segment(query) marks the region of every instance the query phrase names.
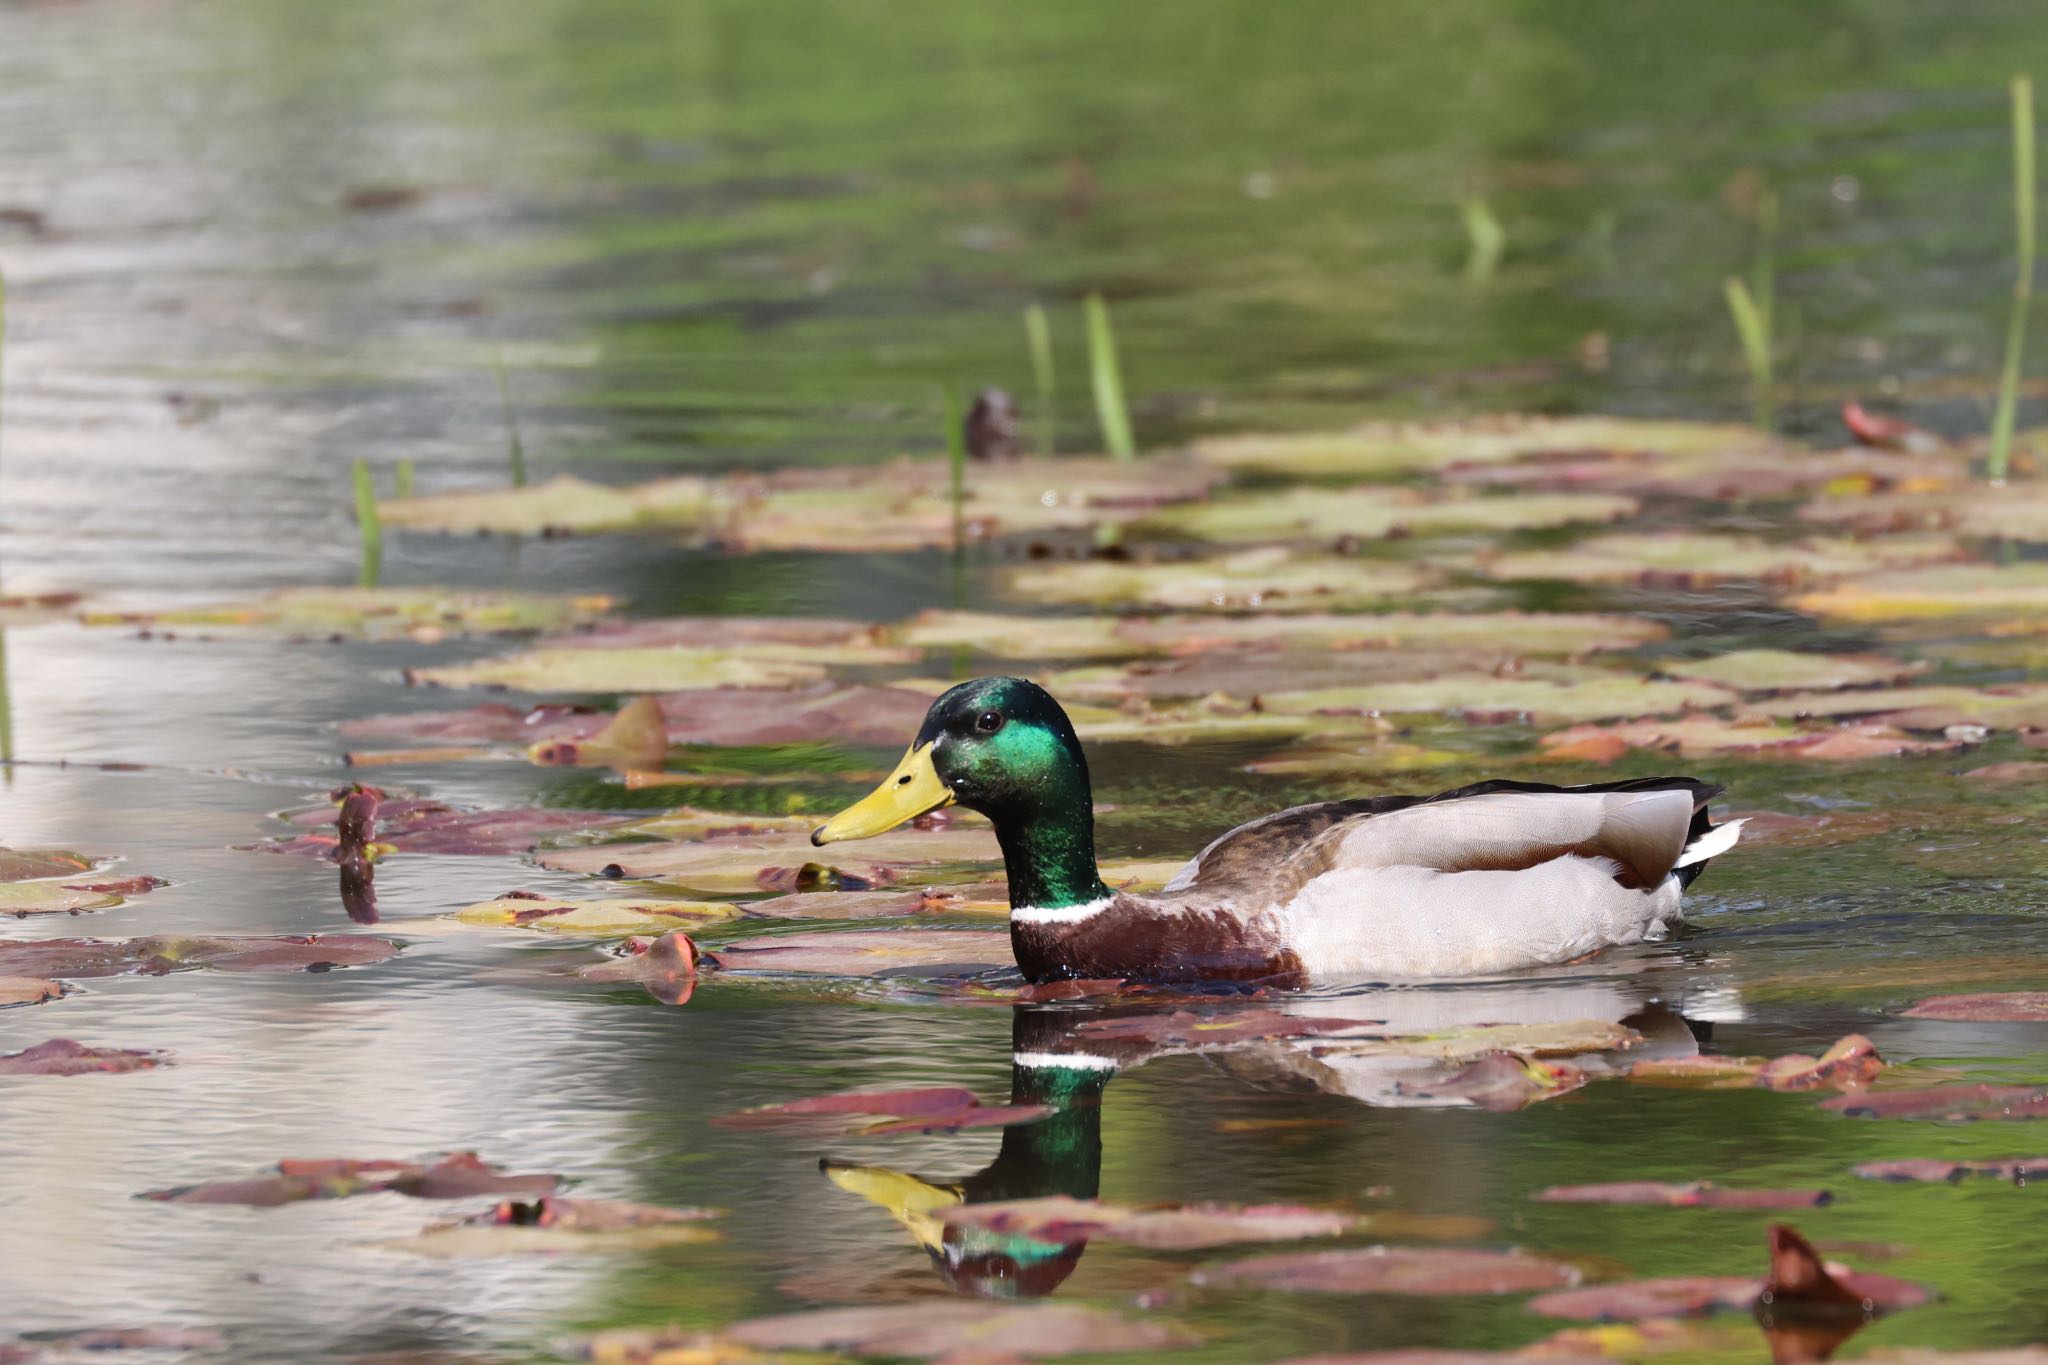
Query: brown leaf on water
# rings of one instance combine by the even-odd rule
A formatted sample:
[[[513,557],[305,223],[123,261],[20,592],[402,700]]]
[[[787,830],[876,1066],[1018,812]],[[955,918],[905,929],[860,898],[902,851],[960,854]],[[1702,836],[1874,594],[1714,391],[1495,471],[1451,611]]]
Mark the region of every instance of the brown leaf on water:
[[[65,850],[19,850],[0,848],[0,883],[63,877],[92,870],[95,862],[85,856]]]
[[[2036,1086],[2005,1086],[1985,1084],[1960,1084],[1919,1089],[1877,1090],[1842,1096],[1824,1102],[1823,1108],[1853,1117],[1927,1119],[1953,1121],[2048,1119],[2048,1089]]]
[[[531,1201],[509,1200],[466,1219],[431,1225],[413,1237],[378,1243],[385,1249],[444,1259],[524,1254],[613,1253],[717,1241],[720,1234],[705,1223],[721,1216],[720,1210],[666,1207],[635,1203],[544,1195]]]
[[[160,1202],[245,1205],[268,1207],[309,1200],[351,1197],[358,1194],[390,1191],[425,1199],[450,1199],[492,1195],[535,1197],[551,1194],[560,1182],[554,1175],[508,1175],[481,1161],[474,1152],[455,1152],[431,1163],[331,1158],[283,1160],[271,1175],[150,1191],[139,1197]]]
[[[653,696],[642,695],[627,702],[602,729],[585,740],[536,742],[529,750],[529,757],[536,763],[546,765],[591,766],[650,769],[660,767],[668,751],[666,722],[661,706]]]
[[[144,874],[122,877],[110,877],[85,881],[68,882],[63,885],[66,890],[125,897],[141,895],[170,884],[166,879]]]
[[[60,997],[65,991],[60,982],[15,975],[0,975],[0,1008],[38,1004]]]
[[[163,1064],[165,1057],[159,1052],[90,1047],[68,1039],[54,1039],[21,1051],[0,1056],[0,1076],[37,1075],[76,1075],[92,1073],[115,1073],[151,1069]]]
[[[724,1330],[722,1338],[745,1346],[784,1350],[840,1350],[862,1355],[967,1359],[1042,1358],[1081,1354],[1192,1349],[1202,1339],[1184,1327],[1154,1320],[1125,1318],[1102,1309],[1066,1304],[1013,1305],[1003,1302],[943,1301],[821,1310],[752,1320]]]
[[[1359,1223],[1355,1215],[1296,1206],[1208,1204],[1140,1209],[1099,1201],[1053,1196],[962,1205],[939,1210],[938,1219],[951,1227],[970,1227],[1002,1235],[1020,1235],[1059,1244],[1095,1239],[1124,1243],[1160,1250],[1197,1250],[1244,1242],[1282,1241],[1339,1235]]]
[[[154,975],[194,968],[247,972],[323,971],[379,963],[397,955],[399,946],[385,939],[354,935],[322,936],[213,937],[160,935],[126,940],[58,939],[0,943],[0,977],[51,977],[59,980],[135,974]]]
[[[1791,1209],[1817,1207],[1832,1202],[1833,1195],[1823,1190],[1730,1189],[1702,1181],[1679,1184],[1640,1181],[1550,1187],[1531,1196],[1539,1202],[1731,1209]]]
[[[693,940],[679,930],[654,938],[630,938],[623,946],[623,952],[611,960],[579,969],[578,974],[582,979],[603,982],[630,982],[640,984],[657,999],[668,1005],[683,1005],[692,998],[701,952]]]
[[[827,931],[758,937],[723,943],[707,956],[720,968],[733,971],[790,972],[839,976],[934,975],[939,968],[968,972],[1014,964],[1008,931],[936,929],[928,930],[881,930]]]
[[[2048,1176],[2048,1157],[1988,1161],[1911,1158],[1863,1163],[1854,1167],[1854,1173],[1863,1178],[1893,1182],[1956,1183],[1970,1176],[1994,1177],[2024,1183]]]
[[[983,1105],[973,1092],[960,1087],[939,1087],[892,1091],[840,1093],[752,1108],[712,1118],[716,1126],[743,1129],[783,1129],[818,1135],[884,1135],[919,1132],[944,1132],[970,1128],[1003,1127],[1034,1122],[1055,1112],[1051,1105]]]
[[[2032,761],[2007,761],[1967,770],[1960,775],[1964,778],[1983,782],[2001,784],[2033,783],[2048,781],[2048,762]]]
[[[2009,1022],[2048,1023],[2048,992],[2006,992],[1938,996],[1921,1001],[1903,1012],[1903,1017],[1963,1022]]]
[[[1196,1284],[1213,1287],[1360,1294],[1464,1295],[1521,1293],[1578,1284],[1581,1272],[1571,1265],[1520,1252],[1387,1246],[1267,1255],[1202,1267],[1192,1275]]]

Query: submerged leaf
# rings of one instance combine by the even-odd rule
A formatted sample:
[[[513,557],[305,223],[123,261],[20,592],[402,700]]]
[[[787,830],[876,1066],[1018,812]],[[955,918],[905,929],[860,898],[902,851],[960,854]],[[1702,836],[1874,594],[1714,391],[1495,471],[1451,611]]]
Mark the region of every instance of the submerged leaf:
[[[1904,1017],[1961,1022],[2015,1022],[2048,1023],[2048,992],[2013,992],[1938,996],[1921,1001],[1903,1012]]]
[[[1198,1269],[1193,1278],[1197,1284],[1227,1288],[1248,1287],[1268,1290],[1363,1294],[1462,1295],[1521,1293],[1578,1284],[1581,1273],[1573,1266],[1522,1252],[1375,1246],[1364,1248],[1257,1256]]]
[[[960,1205],[938,1211],[939,1221],[951,1227],[970,1227],[991,1233],[1062,1244],[1097,1239],[1163,1250],[1197,1250],[1244,1242],[1281,1241],[1340,1235],[1360,1222],[1354,1215],[1294,1206],[1207,1204],[1141,1209],[1062,1195]]]
[[[133,625],[154,629],[227,629],[315,636],[345,635],[379,639],[412,637],[431,641],[454,635],[521,633],[563,629],[579,622],[595,620],[616,604],[610,597],[478,592],[451,588],[286,588],[252,600],[207,607],[150,612],[88,613],[81,618],[87,625]]]
[[[163,1063],[163,1055],[159,1052],[89,1047],[68,1039],[54,1039],[22,1051],[0,1056],[0,1075],[72,1075],[109,1072],[115,1073],[156,1068]]]
[[[1705,1182],[1670,1184],[1651,1182],[1618,1182],[1589,1185],[1552,1187],[1538,1192],[1532,1198],[1544,1202],[1742,1209],[1789,1209],[1815,1207],[1832,1202],[1832,1194],[1823,1190],[1783,1190],[1727,1189]]]

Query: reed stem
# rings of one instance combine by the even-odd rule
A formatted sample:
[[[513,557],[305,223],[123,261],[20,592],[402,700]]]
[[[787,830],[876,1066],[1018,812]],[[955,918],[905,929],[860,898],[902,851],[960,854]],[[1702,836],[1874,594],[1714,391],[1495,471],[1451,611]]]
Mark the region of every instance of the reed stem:
[[[1135,459],[1136,449],[1124,395],[1116,344],[1106,304],[1100,294],[1090,294],[1086,301],[1087,326],[1092,386],[1099,423],[1107,451],[1115,460],[1128,461]]]
[[[1033,303],[1024,309],[1024,322],[1036,389],[1038,413],[1037,424],[1041,453],[1049,457],[1055,453],[1056,436],[1054,360],[1047,317],[1042,306]]]
[[[2031,77],[2022,73],[2011,81],[2011,108],[2014,156],[2015,214],[2018,265],[2006,338],[2004,359],[1991,436],[1988,473],[1993,483],[2003,483],[2008,477],[2021,378],[2023,354],[2035,265],[2035,123]]]
[[[367,462],[359,458],[353,464],[354,493],[361,543],[361,562],[359,574],[359,586],[377,587],[381,575],[382,537],[373,482]]]

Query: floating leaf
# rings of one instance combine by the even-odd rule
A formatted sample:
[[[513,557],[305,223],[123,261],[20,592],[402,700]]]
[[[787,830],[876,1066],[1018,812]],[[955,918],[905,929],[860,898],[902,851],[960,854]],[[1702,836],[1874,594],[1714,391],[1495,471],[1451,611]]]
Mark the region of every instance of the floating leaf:
[[[459,534],[494,532],[529,535],[664,528],[708,529],[717,525],[730,510],[734,496],[712,480],[696,476],[678,476],[627,487],[611,487],[564,475],[526,486],[472,490],[377,502],[378,519],[386,526]]]
[[[289,1159],[278,1163],[275,1173],[258,1177],[151,1191],[139,1197],[161,1202],[203,1204],[227,1204],[269,1207],[308,1200],[340,1198],[388,1190],[418,1198],[447,1199],[494,1195],[536,1197],[551,1194],[560,1182],[554,1175],[508,1175],[481,1161],[474,1152],[455,1152],[431,1163],[383,1160],[326,1159]]]
[[[2002,784],[2030,783],[2048,780],[2048,762],[2030,761],[2011,761],[1983,766],[1965,771],[1961,776],[1974,780]]]
[[[1825,1102],[1821,1107],[1854,1117],[1881,1118],[1913,1118],[1957,1121],[2030,1119],[2048,1117],[2048,1089],[2031,1086],[2002,1086],[1986,1084],[1963,1084],[1916,1089],[1872,1091],[1838,1097]]]
[[[765,936],[723,943],[710,955],[717,965],[728,970],[810,973],[843,976],[873,976],[910,972],[928,973],[935,968],[973,969],[1012,966],[1014,961],[1007,930],[852,930]]]
[[[957,1087],[931,1087],[887,1092],[848,1092],[758,1107],[716,1117],[713,1122],[719,1126],[744,1129],[775,1128],[817,1133],[875,1136],[917,1132],[943,1132],[974,1128],[1005,1127],[1034,1122],[1054,1112],[1053,1106],[1036,1104],[982,1105],[973,1092]]]
[[[1245,764],[1245,770],[1269,775],[1310,776],[1338,773],[1397,773],[1422,772],[1472,762],[1471,754],[1378,739],[1359,744],[1323,742],[1300,746]]]
[[[1845,1091],[1858,1090],[1870,1084],[1886,1066],[1873,1044],[1863,1035],[1851,1034],[1835,1042],[1819,1057],[1795,1053],[1777,1058],[1706,1056],[1643,1059],[1632,1064],[1627,1074],[1631,1080],[1684,1085],[1699,1084],[1711,1088],[1738,1088],[1757,1087],[1786,1092],[1831,1088]]]
[[[1532,1196],[1541,1202],[1739,1209],[1791,1209],[1823,1206],[1833,1201],[1830,1193],[1823,1190],[1784,1190],[1728,1189],[1705,1182],[1674,1184],[1651,1182],[1616,1182],[1590,1185],[1550,1187]]]
[[[290,812],[284,817],[293,824],[313,827],[336,826],[341,814],[341,802],[355,792],[370,798],[361,815],[369,827],[366,841],[374,842],[379,852],[483,856],[527,852],[548,836],[605,830],[624,824],[631,818],[590,812],[526,809],[470,811],[433,800],[386,798],[374,788],[338,788],[337,803]],[[340,841],[338,830],[248,846],[251,850],[332,857]]]
[[[1642,619],[1613,615],[1510,612],[1506,612],[1242,617],[1166,617],[1126,620],[1115,629],[1118,639],[1146,651],[1188,653],[1205,649],[1261,644],[1283,644],[1308,649],[1367,650],[1436,649],[1483,653],[1494,658],[1524,656],[1574,658],[1602,651],[1626,649],[1664,639],[1668,633],[1663,625]]]
[[[829,851],[813,847],[807,834],[789,833],[656,843],[608,844],[550,851],[540,858],[541,865],[558,870],[663,880],[705,891],[866,889],[848,880],[874,885],[894,881],[903,869],[1001,862],[1001,850],[990,828],[959,826],[936,830],[904,829]],[[786,885],[770,874],[775,869],[798,870],[819,867],[818,875]],[[842,875],[826,876],[835,867]]]
[[[1995,729],[2048,729],[2048,685],[2018,684],[1985,689],[1948,685],[1932,685],[1871,691],[1793,693],[1748,704],[1736,713],[1738,719],[1868,716],[1875,722],[1902,729],[1936,731],[1964,725]]]
[[[1962,552],[1954,541],[1936,536],[1863,541],[1827,539],[1775,544],[1753,536],[1730,536],[1686,531],[1604,534],[1561,548],[1504,553],[1480,558],[1481,569],[1490,577],[1503,580],[1541,579],[1594,583],[1648,583],[1703,587],[1734,579],[1761,579],[1781,583],[1803,583],[1887,569],[1925,565],[1958,558]]]
[[[634,934],[663,934],[679,928],[695,928],[739,917],[740,907],[731,903],[628,898],[587,901],[559,900],[526,893],[514,893],[457,910],[453,918],[466,923],[515,926],[549,932],[596,937],[621,937]]]
[[[820,1310],[742,1322],[720,1334],[726,1340],[758,1348],[782,1350],[840,1350],[865,1355],[896,1357],[955,1356],[969,1352],[986,1359],[1021,1355],[1032,1359],[1091,1353],[1178,1350],[1200,1345],[1200,1338],[1184,1328],[1156,1321],[1127,1319],[1102,1309],[1062,1304],[1019,1305],[955,1300],[930,1300],[913,1303]]]
[[[0,883],[42,879],[70,877],[78,873],[92,871],[94,861],[74,852],[55,850],[19,850],[0,848]]]
[[[0,1008],[38,1004],[60,997],[64,992],[63,986],[57,981],[31,978],[13,975],[0,975]]]
[[[2011,992],[1938,996],[1921,1001],[1903,1012],[1904,1017],[1959,1022],[2048,1022],[2048,992]]]
[[[2032,541],[2048,540],[2048,495],[2026,480],[1999,489],[1996,496],[1985,496],[1981,488],[1952,478],[1947,489],[1920,480],[1894,491],[1863,492],[1859,490],[1819,497],[1800,509],[1800,518],[1810,523],[1851,528],[1863,533],[1886,534],[1925,529],[1942,530],[1962,535]]]
[[[721,1216],[720,1211],[696,1208],[681,1209],[617,1201],[573,1199],[544,1195],[530,1202],[511,1200],[469,1218],[430,1226],[415,1236],[376,1244],[385,1249],[438,1258],[460,1258],[532,1254],[618,1253],[717,1241],[720,1233],[704,1223]]]
[[[1979,565],[1942,566],[1876,575],[1794,598],[1790,604],[1799,610],[1828,619],[1855,622],[1898,621],[1929,618],[2038,615],[2048,608],[2048,563],[2025,561],[2005,566]]]
[[[1655,682],[1620,673],[1568,682],[1471,674],[1446,676],[1425,682],[1389,683],[1361,687],[1268,693],[1261,698],[1262,707],[1273,713],[1451,714],[1474,720],[1526,719],[1541,723],[1644,717],[1726,705],[1736,700],[1734,692],[1707,682]]]
[[[1631,515],[1639,508],[1635,498],[1607,493],[1532,493],[1508,496],[1431,500],[1412,490],[1381,487],[1334,489],[1304,487],[1176,505],[1151,513],[1137,522],[1137,529],[1150,533],[1177,534],[1219,543],[1289,540],[1375,539],[1397,534],[1423,536],[1462,532],[1497,532],[1555,527],[1582,522],[1611,522]]]
[[[1430,572],[1414,564],[1353,558],[1296,556],[1283,549],[1259,549],[1214,560],[1136,564],[1093,561],[1016,570],[1008,576],[1011,593],[1025,600],[1136,606],[1184,610],[1348,610],[1378,605],[1389,599],[1413,596],[1431,583]]]
[[[660,768],[668,749],[666,722],[660,704],[651,696],[641,695],[624,704],[608,724],[585,740],[539,741],[530,746],[529,758],[543,765],[606,766],[621,768]]]
[[[2023,1183],[2031,1180],[2048,1176],[2048,1157],[1994,1161],[1977,1161],[1926,1159],[1891,1160],[1858,1164],[1853,1172],[1862,1178],[1896,1182],[1955,1183],[1969,1176],[1989,1176]]]
[[[1856,761],[1869,758],[1953,751],[1962,741],[1921,741],[1879,724],[1815,732],[1805,731],[1759,719],[1742,719],[1732,722],[1701,716],[1688,716],[1670,720],[1648,720],[1600,726],[1579,726],[1544,736],[1539,742],[1547,754],[1560,758],[1607,754],[1606,745],[1673,752],[1686,757],[1744,754],[1781,760]]]
[[[345,635],[379,639],[411,637],[430,641],[457,635],[521,633],[559,630],[582,621],[594,620],[616,605],[610,597],[476,592],[456,589],[421,587],[417,588],[287,588],[253,600],[199,608],[123,613],[87,613],[81,618],[89,625],[132,625],[159,630],[235,630],[315,636]]]
[[[701,952],[693,941],[681,931],[672,931],[654,939],[634,938],[627,941],[620,956],[609,961],[584,967],[577,973],[583,979],[604,982],[630,982],[642,985],[657,999],[668,1005],[682,1005],[692,997]]]
[[[1551,1317],[1614,1321],[1677,1317],[1719,1311],[1743,1311],[1753,1306],[1761,1291],[1761,1280],[1747,1276],[1690,1276],[1628,1281],[1538,1296],[1529,1302],[1530,1310]]]
[[[1927,664],[1870,655],[1823,655],[1754,648],[1698,660],[1660,661],[1658,670],[1672,676],[1715,683],[1749,693],[1826,690],[1895,684],[1926,670]]]
[[[1100,1201],[1055,1196],[953,1206],[940,1211],[937,1218],[946,1225],[1060,1244],[1098,1239],[1162,1250],[1197,1250],[1245,1242],[1283,1241],[1339,1235],[1360,1222],[1354,1215],[1287,1205],[1196,1204],[1170,1208],[1138,1209]]]
[[[1512,1112],[1538,1101],[1554,1098],[1582,1087],[1588,1079],[1583,1071],[1569,1065],[1545,1063],[1507,1051],[1488,1051],[1438,1081],[1396,1083],[1396,1093],[1438,1103],[1461,1102],[1493,1112]]]
[[[52,882],[0,882],[0,915],[26,916],[35,914],[76,913],[99,910],[121,905],[125,901],[121,895],[66,886]]]
[[[241,972],[323,971],[382,962],[398,954],[398,945],[387,940],[365,936],[302,936],[214,937],[161,935],[125,940],[64,939],[0,942],[0,977],[23,976],[68,979],[134,974],[153,975],[199,967]]]
[[[413,683],[452,688],[484,687],[539,692],[604,693],[627,692],[660,692],[719,687],[777,688],[817,682],[825,676],[824,664],[843,661],[844,650],[825,646],[821,658],[792,657],[815,649],[808,646],[775,646],[772,657],[724,650],[646,649],[597,650],[548,648],[466,663],[410,670],[408,678]]]
[[[1558,417],[1506,414],[1447,424],[1371,423],[1343,432],[1219,437],[1196,442],[1195,452],[1199,459],[1227,468],[1249,468],[1302,476],[1390,475],[1462,462],[1503,462],[1526,456],[1565,452],[1701,452],[1724,458],[1728,452],[1755,449],[1763,439],[1751,428],[1739,425],[1639,420],[1595,415]]]
[[[1270,1009],[1207,1011],[1176,1010],[1169,1013],[1145,1013],[1082,1021],[1075,1028],[1076,1035],[1091,1042],[1138,1041],[1157,1047],[1204,1049],[1262,1040],[1313,1037],[1331,1033],[1377,1029],[1377,1021],[1292,1014]]]
[[[0,1056],[0,1075],[69,1075],[122,1072],[151,1069],[163,1064],[163,1055],[156,1052],[90,1047],[68,1039],[54,1039],[22,1051]]]
[[[1364,1248],[1258,1256],[1198,1269],[1193,1278],[1197,1284],[1227,1288],[1245,1287],[1279,1291],[1373,1294],[1448,1295],[1513,1294],[1578,1284],[1581,1273],[1573,1266],[1517,1251],[1500,1251],[1377,1246]]]

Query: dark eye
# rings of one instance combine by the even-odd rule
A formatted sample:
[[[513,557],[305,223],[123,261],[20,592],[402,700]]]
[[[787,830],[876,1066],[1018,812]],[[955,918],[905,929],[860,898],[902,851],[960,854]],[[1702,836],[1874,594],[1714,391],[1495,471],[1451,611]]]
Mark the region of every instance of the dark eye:
[[[997,710],[988,710],[983,712],[976,718],[975,727],[982,734],[992,734],[1000,730],[1005,722],[1005,717]]]

